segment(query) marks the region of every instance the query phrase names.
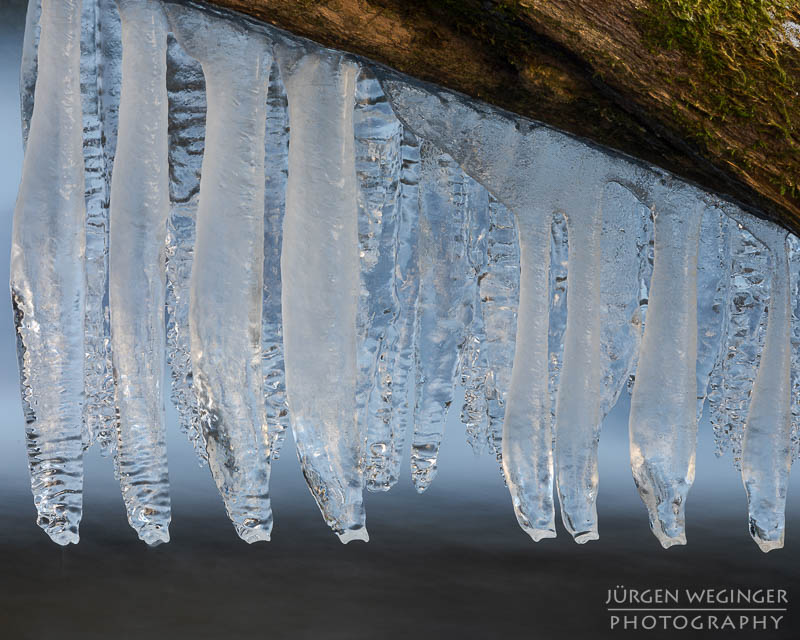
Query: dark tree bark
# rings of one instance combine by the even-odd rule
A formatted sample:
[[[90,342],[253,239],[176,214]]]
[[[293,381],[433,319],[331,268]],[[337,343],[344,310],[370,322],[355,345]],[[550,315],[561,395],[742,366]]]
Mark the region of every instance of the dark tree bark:
[[[715,0],[212,0],[213,4],[240,11],[328,46],[360,54],[420,79],[439,84],[645,160],[736,201],[752,211],[800,234],[800,54],[791,23],[800,23],[800,12],[796,0],[743,0],[733,9]]]

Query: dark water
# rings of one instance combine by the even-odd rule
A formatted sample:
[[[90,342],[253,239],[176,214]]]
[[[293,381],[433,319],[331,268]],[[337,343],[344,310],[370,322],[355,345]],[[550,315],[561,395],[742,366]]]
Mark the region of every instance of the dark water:
[[[80,546],[63,549],[55,546],[32,526],[32,507],[21,504],[2,505],[4,539],[0,549],[0,638],[70,638],[307,638],[340,639],[409,638],[607,638],[646,635],[653,638],[730,637],[724,632],[641,632],[610,630],[605,605],[608,588],[780,587],[789,589],[789,610],[779,632],[737,632],[737,637],[800,638],[800,609],[795,610],[792,598],[798,591],[798,546],[764,556],[742,532],[742,519],[709,517],[689,528],[690,546],[662,551],[639,514],[605,516],[600,541],[579,547],[563,536],[535,546],[516,527],[507,505],[441,494],[420,499],[409,494],[382,498],[382,506],[370,504],[370,543],[343,546],[327,531],[311,508],[284,506],[271,543],[251,547],[237,540],[221,513],[209,514],[208,504],[176,506],[171,544],[148,550],[125,525],[118,504],[97,504],[85,517]]]

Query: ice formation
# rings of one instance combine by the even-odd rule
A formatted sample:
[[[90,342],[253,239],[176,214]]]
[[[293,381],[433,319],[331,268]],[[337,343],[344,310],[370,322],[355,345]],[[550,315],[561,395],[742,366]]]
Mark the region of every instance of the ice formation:
[[[765,552],[783,545],[788,473],[800,447],[800,241],[784,231],[665,172],[549,128],[252,21],[193,2],[167,0],[29,0],[20,84],[25,161],[14,221],[11,276],[32,487],[40,526],[59,544],[77,543],[82,504],[82,454],[95,440],[112,452],[131,526],[149,545],[167,541],[170,516],[163,405],[168,383],[182,426],[213,476],[235,530],[245,541],[269,540],[272,524],[268,477],[290,424],[306,482],[326,521],[343,542],[368,539],[362,490],[386,491],[398,482],[405,447],[409,445],[412,484],[422,492],[434,481],[446,417],[461,384],[465,402],[458,409],[471,447],[499,459],[519,524],[535,541],[555,536],[555,495],[567,530],[580,544],[597,538],[598,444],[603,422],[626,386],[631,392],[630,447],[632,473],[656,536],[664,547],[685,543],[684,508],[694,476],[698,423],[707,405],[720,453],[730,450],[743,476],[752,537]]]
[[[169,208],[168,182],[166,61],[167,23],[158,1],[120,0],[119,7],[122,20],[122,76],[124,80],[120,98],[117,152],[111,183],[109,261],[109,304],[111,324],[111,343],[117,407],[116,469],[131,526],[146,543],[153,544],[169,541],[170,504],[164,424],[163,384],[165,284],[164,235]]]

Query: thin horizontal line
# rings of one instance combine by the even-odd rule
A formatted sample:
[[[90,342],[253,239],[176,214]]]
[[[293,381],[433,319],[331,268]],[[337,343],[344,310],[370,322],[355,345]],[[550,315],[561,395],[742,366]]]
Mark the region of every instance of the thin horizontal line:
[[[608,608],[607,611],[679,611],[733,611],[774,612],[787,611],[787,608]]]

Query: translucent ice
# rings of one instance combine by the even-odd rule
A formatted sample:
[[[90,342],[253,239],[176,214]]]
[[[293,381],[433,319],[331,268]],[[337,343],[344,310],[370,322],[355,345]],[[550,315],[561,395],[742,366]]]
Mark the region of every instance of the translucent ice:
[[[600,423],[599,407],[601,387],[600,342],[600,302],[602,251],[602,194],[606,168],[605,163],[587,152],[575,154],[569,146],[556,144],[548,148],[549,166],[536,175],[536,182],[542,186],[539,197],[550,210],[560,209],[566,214],[570,251],[567,284],[567,322],[564,337],[564,352],[556,405],[556,439],[558,488],[563,522],[576,541],[581,543],[598,538],[595,503],[598,483],[597,457]],[[581,189],[574,189],[567,176],[582,175],[585,181]]]
[[[474,452],[488,447],[501,463],[518,522],[534,541],[555,536],[554,492],[556,481],[564,525],[578,543],[597,538],[598,447],[601,425],[626,385],[631,392],[631,464],[655,534],[664,546],[685,542],[684,507],[694,474],[697,425],[707,399],[719,453],[730,448],[746,487],[752,535],[764,551],[782,546],[787,482],[792,458],[800,451],[800,241],[771,225],[658,169],[550,128],[339,52],[326,50],[251,19],[198,3],[168,0],[29,0],[20,83],[25,163],[14,223],[11,277],[32,485],[41,526],[60,544],[77,541],[81,508],[82,450],[94,440],[113,452],[130,522],[150,544],[168,540],[169,506],[163,410],[165,351],[180,423],[209,467],[239,536],[250,542],[269,539],[272,522],[268,480],[289,423],[309,488],[327,522],[343,542],[367,539],[362,490],[384,491],[397,483],[408,433],[414,485],[424,491],[436,474],[445,419],[459,381],[465,391],[461,417]]]
[[[119,33],[112,30],[104,35],[101,20],[101,8],[96,0],[84,0],[82,14],[81,75],[86,199],[86,258],[85,339],[85,384],[86,398],[84,419],[87,430],[84,443],[86,447],[99,436],[103,444],[108,444],[115,427],[114,384],[112,369],[110,322],[108,307],[109,265],[108,261],[110,176],[105,148],[105,130],[101,97],[103,87],[100,72],[103,65],[101,39],[103,35],[113,39],[119,37]]]
[[[262,314],[262,362],[266,417],[266,426],[272,460],[278,460],[289,422],[285,383],[283,332],[281,297],[281,251],[288,168],[288,153],[289,133],[287,97],[277,64],[271,69],[267,99],[265,145],[264,259],[263,274],[264,284]]]
[[[548,295],[550,303],[548,325],[548,388],[551,428],[555,430],[557,395],[564,352],[564,337],[567,321],[568,258],[569,254],[568,232],[566,218],[562,212],[556,211],[552,217],[550,241],[550,266]]]
[[[465,328],[471,322],[473,298],[468,282],[467,244],[464,229],[470,203],[468,193],[470,179],[465,176],[454,160],[432,145],[424,143],[421,148],[419,232],[418,244],[420,281],[416,333],[416,403],[411,458],[412,480],[418,492],[426,491],[436,474],[438,456],[448,409],[452,402],[460,348],[464,340]]]
[[[697,252],[704,204],[692,189],[683,185],[657,183],[652,194],[655,210],[655,258],[647,316],[630,410],[630,445],[633,476],[642,499],[648,509],[652,531],[665,548],[686,542],[684,517],[685,501],[694,479],[697,429],[696,384],[697,328]]]
[[[510,387],[517,327],[517,317],[519,305],[520,257],[519,239],[514,214],[493,197],[489,199],[489,227],[487,235],[487,269],[483,278],[479,280],[479,292],[484,325],[485,342],[482,346],[486,359],[487,372],[486,389],[488,420],[488,443],[491,450],[499,460],[502,450],[502,432],[507,393]]]
[[[728,321],[728,301],[730,293],[731,245],[731,221],[719,207],[707,207],[703,214],[698,259],[697,282],[697,310],[698,330],[696,375],[697,387],[697,420],[701,419],[705,400],[707,395],[710,375],[723,354],[723,337]]]
[[[354,411],[357,371],[356,324],[359,295],[359,261],[357,213],[357,187],[354,158],[353,108],[357,65],[338,53],[282,47],[278,57],[288,97],[290,130],[289,167],[281,262],[286,385],[291,421],[303,470],[310,489],[327,522],[343,543],[368,539],[362,498],[364,441],[365,437]]]
[[[465,399],[461,412],[461,419],[466,428],[467,441],[475,453],[479,454],[486,445],[492,447],[493,443],[489,428],[487,385],[489,372],[487,358],[485,322],[480,292],[480,282],[488,275],[488,237],[490,221],[490,200],[488,192],[474,181],[470,181],[467,196],[471,201],[464,224],[466,247],[469,268],[466,277],[472,317],[470,324],[466,328],[459,364],[461,383],[465,391]]]
[[[742,477],[748,498],[750,534],[764,553],[784,546],[785,508],[789,475],[791,468],[791,310],[789,265],[785,231],[761,220],[750,220],[747,227],[769,248],[772,259],[772,275],[767,326],[764,344],[748,410],[742,445]]]
[[[166,51],[167,22],[158,0],[120,0],[123,49],[122,71],[123,83],[119,113],[117,152],[111,188],[109,299],[117,413],[116,468],[130,524],[145,543],[156,544],[169,541],[170,503],[164,426],[164,237],[169,209],[167,139]]]
[[[535,540],[555,536],[553,493],[553,442],[548,396],[549,249],[552,211],[537,201],[533,176],[539,128],[529,123],[515,121],[480,104],[467,102],[451,94],[434,93],[387,77],[383,84],[401,121],[418,134],[434,142],[461,164],[465,171],[483,185],[515,214],[519,232],[520,264],[519,303],[513,366],[509,387],[506,393],[502,441],[503,466],[517,518],[522,528]],[[502,348],[509,348],[506,339]]]
[[[171,4],[169,11],[171,23],[181,45],[202,64],[207,92],[207,121],[196,225],[196,238],[190,288],[189,324],[194,389],[197,396],[199,418],[211,472],[239,537],[250,543],[269,539],[273,521],[268,489],[269,471],[268,443],[262,429],[265,422],[261,336],[264,245],[264,158],[267,86],[272,59],[268,43],[260,33],[249,33],[233,22],[212,22],[206,13]]]
[[[77,543],[82,509],[83,464],[82,460],[84,385],[85,213],[80,68],[81,2],[77,0],[42,0],[41,40],[38,52],[39,66],[21,185],[15,209],[11,256],[10,281],[17,339],[31,484],[38,515],[38,524],[59,544]]]
[[[38,64],[38,51],[41,29],[42,0],[28,0],[22,53],[21,58],[20,81],[20,99],[23,145],[27,144],[33,110]]]
[[[729,450],[736,466],[740,467],[744,425],[764,343],[767,321],[766,310],[769,303],[772,275],[769,253],[767,247],[740,224],[730,223],[735,229],[731,236],[731,261],[728,298],[726,304],[727,321],[722,341],[722,352],[710,375],[708,395],[710,418],[715,434],[717,456]]]
[[[205,81],[200,63],[186,53],[176,39],[171,34],[168,39],[166,84],[168,101],[170,211],[166,231],[166,331],[167,359],[171,380],[171,398],[177,410],[181,429],[186,432],[200,458],[206,458],[206,447],[198,420],[198,408],[193,386],[189,321],[189,288],[196,232],[196,220],[202,163],[205,140],[206,114]]]
[[[355,403],[360,429],[367,434],[366,469],[368,487],[373,490],[389,489],[390,484],[386,476],[387,454],[391,446],[393,404],[392,395],[393,360],[396,352],[398,305],[395,287],[395,258],[400,190],[402,128],[392,112],[378,82],[370,72],[362,69],[356,85],[354,120],[356,173],[359,187],[358,197],[359,250],[361,266],[361,288],[357,320],[358,332],[358,380]]]
[[[415,346],[415,333],[419,288],[418,239],[420,159],[420,151],[418,139],[409,130],[403,130],[401,145],[401,188],[398,205],[395,262],[394,288],[397,301],[397,316],[391,331],[395,334],[394,341],[390,341],[387,357],[392,374],[391,383],[392,412],[390,422],[373,420],[368,442],[367,485],[370,490],[385,491],[392,487],[399,478],[401,461],[407,434],[411,431],[413,423],[413,394]]]

